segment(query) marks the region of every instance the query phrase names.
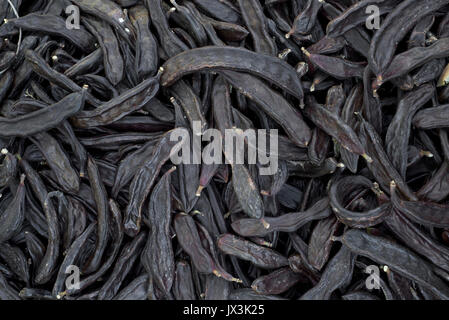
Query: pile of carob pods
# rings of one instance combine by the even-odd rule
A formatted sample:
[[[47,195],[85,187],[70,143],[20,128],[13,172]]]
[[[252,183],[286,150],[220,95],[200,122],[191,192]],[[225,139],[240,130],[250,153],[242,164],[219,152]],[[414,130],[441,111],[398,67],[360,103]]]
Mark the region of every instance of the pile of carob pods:
[[[0,0],[0,300],[369,300],[434,300],[449,299],[449,0],[19,0]],[[233,152],[243,150],[241,161],[234,160]]]

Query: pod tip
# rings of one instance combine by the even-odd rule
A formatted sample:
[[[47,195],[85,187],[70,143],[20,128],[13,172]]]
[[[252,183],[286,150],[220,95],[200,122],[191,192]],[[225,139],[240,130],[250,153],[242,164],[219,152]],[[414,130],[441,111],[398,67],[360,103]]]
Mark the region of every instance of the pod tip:
[[[196,196],[199,197],[201,196],[202,191],[204,188],[204,186],[200,185],[197,190],[196,192]]]
[[[372,163],[373,161],[373,160],[370,156],[365,153],[361,155],[363,156],[362,157],[369,163]]]
[[[341,241],[341,237],[333,236],[329,239],[334,242],[339,241]]]

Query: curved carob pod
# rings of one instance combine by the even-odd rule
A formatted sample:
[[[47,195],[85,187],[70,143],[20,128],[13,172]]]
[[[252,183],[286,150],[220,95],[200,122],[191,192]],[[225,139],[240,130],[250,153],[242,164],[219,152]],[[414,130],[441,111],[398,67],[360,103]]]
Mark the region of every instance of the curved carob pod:
[[[49,166],[55,174],[58,182],[64,191],[76,193],[78,192],[80,183],[78,174],[73,167],[67,154],[59,142],[53,136],[46,132],[40,132],[42,133],[37,133],[31,138],[32,142],[36,145],[44,156]]]
[[[175,278],[173,284],[173,293],[174,297],[178,300],[195,300],[196,298],[194,286],[192,277],[191,268],[187,261],[178,261],[176,264]]]
[[[432,239],[431,236],[412,223],[403,213],[396,209],[392,209],[391,214],[386,218],[385,222],[388,228],[392,230],[403,242],[407,244],[420,254],[437,265],[442,269],[448,271],[449,265],[449,251],[446,247]]]
[[[300,299],[303,300],[328,300],[333,292],[334,291],[348,282],[352,276],[356,255],[351,252],[350,248],[344,245],[343,245],[338,252],[329,262],[324,270],[319,282],[311,289],[302,295]]]
[[[317,223],[312,232],[308,245],[307,258],[311,265],[317,270],[321,270],[329,258],[333,244],[333,238],[339,227],[341,223],[333,216],[329,217],[321,220]]]
[[[13,199],[6,209],[2,213],[0,217],[0,243],[10,240],[19,230],[22,226],[25,216],[25,180],[26,176],[23,174],[20,179],[20,182]]]
[[[72,123],[74,127],[87,128],[110,124],[120,119],[131,113],[141,109],[155,96],[159,89],[159,81],[161,72],[156,76],[145,80],[135,87],[124,92],[120,95],[103,104],[94,110],[84,111],[79,112],[78,114],[71,118]]]
[[[101,264],[102,258],[107,246],[109,238],[110,229],[109,216],[109,208],[107,198],[107,192],[100,175],[98,167],[94,159],[88,156],[87,170],[90,184],[96,205],[97,217],[98,224],[97,225],[97,237],[95,250],[83,269],[85,273],[92,273],[98,270]]]
[[[413,121],[414,126],[420,129],[427,130],[441,128],[445,128],[449,127],[449,123],[448,119],[449,113],[449,105],[443,105],[431,108],[427,108],[420,111],[414,116]]]
[[[290,138],[300,147],[307,147],[311,137],[310,129],[303,119],[301,113],[292,106],[280,95],[271,89],[260,80],[253,76],[248,74],[231,71],[223,71],[221,73],[227,81],[240,91],[244,95],[253,101],[268,115],[281,125]]]
[[[21,300],[21,297],[19,296],[19,292],[9,283],[4,275],[0,271],[0,297],[4,300]]]
[[[128,153],[126,157],[122,159],[118,167],[117,168],[113,186],[112,189],[112,197],[117,198],[118,194],[124,186],[128,184],[133,178],[139,169],[152,154],[159,140],[153,139],[144,144],[137,150],[133,152]]]
[[[9,23],[16,28],[22,28],[20,29],[36,32],[42,32],[48,34],[52,34],[63,37],[81,49],[85,49],[90,50],[94,49],[94,45],[93,36],[83,27],[72,30],[66,28],[66,20],[59,16],[47,14],[30,13],[28,15],[15,19],[8,20]]]
[[[375,185],[368,179],[362,176],[347,176],[334,183],[329,191],[330,204],[334,213],[341,222],[353,228],[366,228],[375,226],[381,223],[390,212],[391,206],[389,202],[383,203],[379,203],[377,208],[362,212],[356,212],[348,209],[347,206],[355,200],[350,197],[358,192],[360,193],[365,190],[374,189]],[[376,192],[380,193],[380,197],[384,197],[381,191],[376,190]]]
[[[427,103],[432,97],[434,93],[434,87],[431,85],[422,85],[422,86],[404,96],[404,98],[399,102],[396,113],[390,124],[385,138],[386,140],[386,150],[393,164],[403,178],[405,178],[407,165],[407,160],[405,156],[409,138],[412,119],[417,111]]]
[[[120,6],[114,2],[110,0],[100,1],[78,0],[69,0],[83,11],[89,14],[97,17],[102,20],[107,22],[114,27],[123,39],[132,45],[135,38],[134,30],[128,18],[124,13]]]
[[[59,249],[61,244],[60,233],[61,235],[57,214],[53,204],[47,200],[48,193],[46,187],[38,174],[30,165],[26,160],[20,158],[19,162],[22,169],[25,173],[27,177],[27,181],[36,197],[37,197],[44,211],[47,224],[48,243],[45,254],[36,270],[35,278],[34,281],[39,284],[43,284],[49,281],[57,267],[57,262],[59,255]]]
[[[21,248],[14,244],[11,244],[11,242],[3,242],[0,248],[0,258],[8,265],[12,272],[21,282],[25,283],[29,283],[30,270],[24,253]]]
[[[345,42],[343,38],[341,37],[335,38],[331,38],[326,36],[316,43],[306,48],[307,52],[315,54],[321,54],[323,55],[336,53],[343,49],[345,46]]]
[[[432,176],[425,185],[423,185],[421,189],[416,192],[417,196],[422,200],[427,200],[436,202],[440,202],[449,195],[449,191],[448,187],[449,181],[449,165],[448,161],[444,161],[440,168],[433,173]]]
[[[435,39],[431,38],[430,34],[430,30],[434,24],[436,19],[435,15],[428,15],[416,24],[412,32],[408,41],[408,48],[420,47],[424,47],[427,43],[432,43]],[[429,35],[429,40],[428,38]]]
[[[310,53],[306,49],[302,48],[304,54],[308,60],[324,72],[338,79],[354,78],[363,78],[364,71],[365,67],[365,63],[356,63],[337,57],[328,56],[320,54]]]
[[[381,138],[372,125],[363,119],[362,119],[361,124],[360,135],[361,139],[368,150],[371,150],[372,162],[367,164],[369,169],[374,176],[376,180],[382,187],[385,191],[389,191],[389,184],[392,180],[396,181],[398,188],[402,194],[411,200],[415,200],[417,199],[415,195],[398,172],[389,159],[383,147]]]
[[[11,179],[14,178],[17,172],[18,168],[18,159],[5,148],[1,150],[1,154],[5,156],[4,157],[0,166],[0,187],[3,187],[2,188],[6,186],[10,183]]]
[[[294,272],[288,267],[279,269],[265,276],[260,277],[254,280],[251,286],[254,291],[259,294],[263,294],[267,295],[274,294],[280,294],[286,291],[295,285],[302,280],[300,275]]]
[[[136,57],[135,61],[136,71],[140,78],[144,79],[155,74],[157,70],[159,59],[157,51],[157,43],[155,38],[150,29],[150,20],[149,13],[143,5],[137,5],[129,10],[130,19],[136,31],[137,42],[136,47]]]
[[[418,47],[410,49],[410,50],[395,56],[390,65],[383,73],[377,75],[377,79],[373,85],[373,89],[377,90],[381,85],[387,81],[403,76],[418,67],[421,66],[430,61],[446,57],[449,53],[449,38],[444,38],[437,41],[429,47]]]
[[[170,0],[170,1],[174,7],[168,12],[170,18],[174,20],[178,25],[182,25],[189,33],[193,38],[198,45],[201,46],[205,45],[207,42],[207,35],[204,27],[201,23],[201,16],[194,14],[197,12],[191,8],[177,3],[176,0]]]
[[[323,0],[308,0],[306,5],[303,11],[294,19],[292,29],[286,34],[286,38],[290,38],[292,34],[293,35],[305,35],[310,33],[317,20],[318,11],[320,10],[324,2]]]
[[[193,3],[210,16],[218,20],[233,23],[239,23],[241,19],[240,13],[238,9],[231,1],[227,0],[193,0]]]
[[[188,50],[188,46],[178,38],[172,30],[171,30],[162,8],[162,0],[145,0],[144,3],[146,7],[150,14],[150,18],[159,38],[159,43],[161,47],[165,53],[168,57],[172,57],[184,51]]]
[[[147,274],[143,274],[135,279],[118,293],[112,300],[147,300],[148,296],[149,284],[149,277]]]
[[[238,2],[243,19],[250,33],[253,40],[253,46],[255,51],[271,55],[277,55],[277,49],[273,39],[269,36],[266,18],[267,19],[263,12],[263,8],[258,0],[239,0]]]
[[[169,160],[170,156],[178,152],[182,147],[186,140],[180,142],[171,140],[173,131],[169,131],[161,138],[155,147],[151,156],[139,169],[135,175],[129,187],[129,202],[125,212],[124,219],[125,232],[129,235],[134,236],[140,231],[142,215],[142,207],[164,163]]]
[[[376,132],[381,133],[383,128],[383,116],[380,99],[377,95],[373,95],[370,84],[372,80],[372,71],[368,65],[365,69],[363,79],[364,92],[363,101],[363,108],[362,113],[364,117],[374,128]]]
[[[351,152],[365,158],[368,163],[372,162],[372,158],[368,155],[354,130],[347,124],[336,114],[328,110],[323,106],[318,104],[315,100],[310,97],[306,102],[306,106],[304,109],[305,116],[315,123],[321,129],[334,138],[345,148]]]
[[[443,299],[447,299],[449,294],[449,289],[445,283],[434,273],[428,263],[402,246],[392,241],[382,237],[372,235],[360,230],[350,230],[345,233],[341,239],[344,245],[348,246],[350,250],[359,255],[365,256],[379,263],[385,264],[394,271],[409,279],[414,281],[427,288],[437,296]]]
[[[113,222],[113,226],[111,226],[111,237],[113,240],[113,244],[106,253],[108,257],[101,266],[96,272],[82,279],[79,284],[79,287],[72,287],[61,293],[58,293],[62,296],[68,296],[75,295],[89,286],[96,282],[102,275],[106,273],[113,264],[119,253],[121,248],[124,236],[124,231],[122,223],[122,215],[119,208],[117,203],[111,199],[109,201],[109,207]]]

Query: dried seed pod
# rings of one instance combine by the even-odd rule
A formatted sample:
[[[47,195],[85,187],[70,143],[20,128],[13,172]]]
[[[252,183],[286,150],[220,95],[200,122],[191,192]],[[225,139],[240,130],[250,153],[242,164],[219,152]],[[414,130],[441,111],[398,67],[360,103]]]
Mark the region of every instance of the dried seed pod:
[[[224,234],[219,237],[218,242],[218,246],[224,253],[235,256],[241,259],[252,262],[255,265],[264,269],[270,269],[279,268],[288,265],[288,259],[269,248],[263,247],[242,239],[236,237],[230,234]]]

